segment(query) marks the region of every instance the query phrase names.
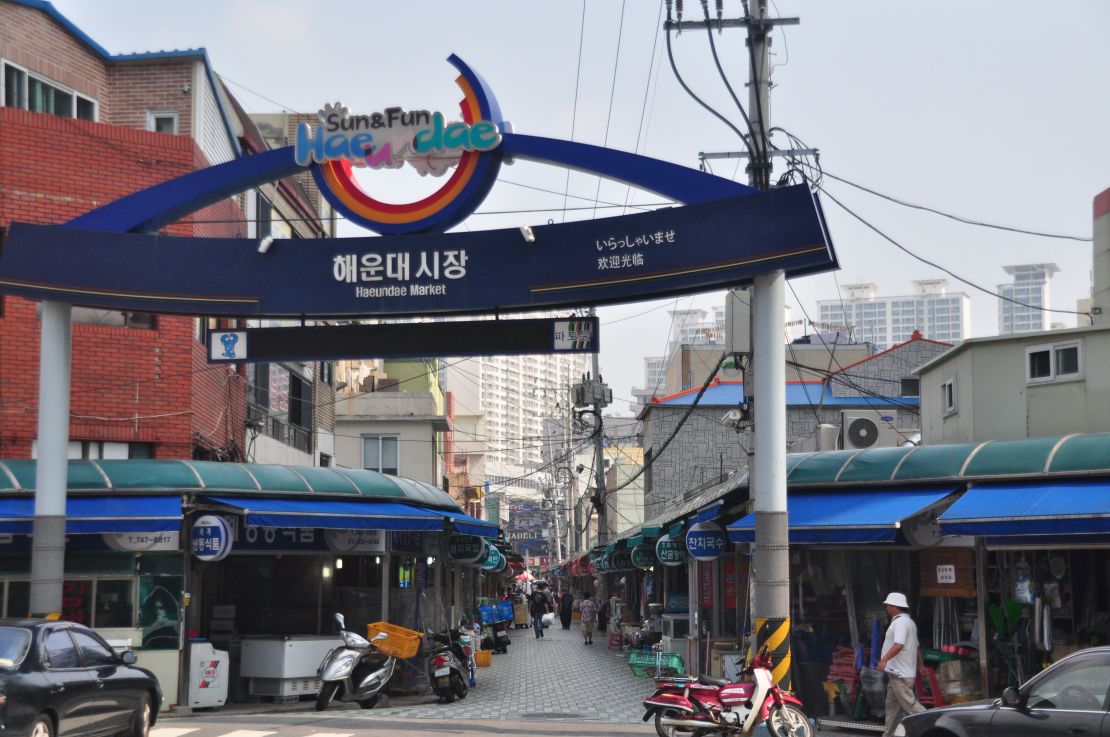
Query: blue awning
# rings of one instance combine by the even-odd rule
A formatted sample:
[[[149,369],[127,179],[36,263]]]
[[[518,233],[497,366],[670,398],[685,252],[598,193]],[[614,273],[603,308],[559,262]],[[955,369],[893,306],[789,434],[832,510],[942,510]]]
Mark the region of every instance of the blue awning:
[[[495,523],[479,519],[463,513],[445,510],[436,510],[436,514],[442,514],[452,521],[453,529],[460,534],[473,535],[487,537],[497,537],[499,526]]]
[[[700,523],[714,520],[719,516],[723,508],[723,500],[714,503],[702,509],[696,513],[693,519],[693,523]]]
[[[244,515],[247,526],[288,528],[305,527],[325,529],[366,529],[412,531],[443,531],[445,520],[451,520],[456,530],[462,533],[489,537],[497,535],[497,526],[455,511],[421,508],[397,502],[290,498],[235,498],[210,496],[203,499],[233,508]]]
[[[901,521],[914,516],[953,493],[955,488],[931,489],[872,489],[847,492],[811,492],[790,494],[788,498],[789,530],[789,543],[882,543],[895,541]],[[754,542],[754,512],[729,526],[729,539],[734,542]]]
[[[942,535],[1013,536],[1110,533],[1110,480],[1083,480],[1053,483],[990,485],[977,485],[970,489],[939,518]]]
[[[73,534],[163,532],[180,531],[182,517],[181,498],[177,496],[69,496],[66,500],[66,533]],[[0,534],[31,534],[33,530],[34,510],[34,497],[0,498]]]

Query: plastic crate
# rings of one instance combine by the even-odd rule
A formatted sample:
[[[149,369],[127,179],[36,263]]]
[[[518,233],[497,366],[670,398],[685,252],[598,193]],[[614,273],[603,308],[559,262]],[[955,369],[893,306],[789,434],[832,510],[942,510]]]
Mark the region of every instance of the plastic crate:
[[[628,662],[635,676],[642,677],[676,676],[685,673],[685,666],[683,658],[678,653],[630,651]]]
[[[374,636],[380,633],[384,633],[389,637],[374,643],[378,650],[386,654],[402,659],[413,658],[419,650],[422,633],[384,622],[376,622],[367,625],[367,637],[372,640]]]
[[[496,608],[492,605],[483,605],[478,608],[479,617],[482,623],[486,625],[493,624],[497,619]]]
[[[949,662],[961,659],[959,655],[938,650],[928,649],[922,649],[922,660],[926,662],[938,663],[943,662]]]
[[[492,651],[488,650],[478,650],[474,655],[475,663],[477,667],[488,667],[492,665]]]
[[[500,600],[497,605],[497,617],[496,622],[513,620],[514,614],[513,602],[509,600]]]

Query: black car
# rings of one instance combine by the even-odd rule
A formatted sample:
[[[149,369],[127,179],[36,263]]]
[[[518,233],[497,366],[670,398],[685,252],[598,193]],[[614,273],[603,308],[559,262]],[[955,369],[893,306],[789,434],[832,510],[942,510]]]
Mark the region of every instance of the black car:
[[[1018,688],[1006,688],[1001,699],[933,709],[904,718],[896,734],[908,737],[1024,737],[1028,735],[1087,735],[1091,737],[1110,737],[1110,715],[1106,712],[1110,706],[1110,647],[1098,647],[1080,651],[1062,659]]]
[[[145,737],[156,718],[163,697],[156,678],[150,671],[135,666],[136,657],[130,650],[119,655],[95,632],[77,623],[36,619],[0,619],[0,734],[4,737],[59,737],[125,734],[131,737]]]

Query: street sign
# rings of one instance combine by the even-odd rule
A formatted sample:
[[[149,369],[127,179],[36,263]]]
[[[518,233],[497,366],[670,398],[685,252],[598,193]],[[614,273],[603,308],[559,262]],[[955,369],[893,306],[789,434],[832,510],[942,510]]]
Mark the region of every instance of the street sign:
[[[632,549],[631,556],[631,562],[634,567],[645,570],[653,566],[655,562],[655,556],[652,547],[649,543],[642,543]]]
[[[228,556],[233,546],[231,526],[224,517],[217,515],[203,515],[194,522],[190,535],[192,554],[199,560],[206,562],[213,562],[221,560]]]
[[[325,361],[366,358],[396,358],[591,353],[599,351],[599,322],[597,316],[571,319],[538,318],[367,325],[363,324],[328,326],[257,328],[208,332],[208,363],[298,361]]]

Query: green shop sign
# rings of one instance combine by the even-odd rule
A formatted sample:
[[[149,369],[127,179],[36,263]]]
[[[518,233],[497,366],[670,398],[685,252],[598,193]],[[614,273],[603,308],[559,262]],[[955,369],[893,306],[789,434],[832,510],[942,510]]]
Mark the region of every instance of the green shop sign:
[[[632,549],[630,558],[633,566],[637,568],[646,570],[654,565],[655,561],[655,555],[650,543],[641,543]]]
[[[655,547],[655,553],[658,561],[668,566],[678,566],[684,563],[686,559],[686,552],[685,547],[682,541],[672,539],[670,535],[666,535],[658,540]]]

